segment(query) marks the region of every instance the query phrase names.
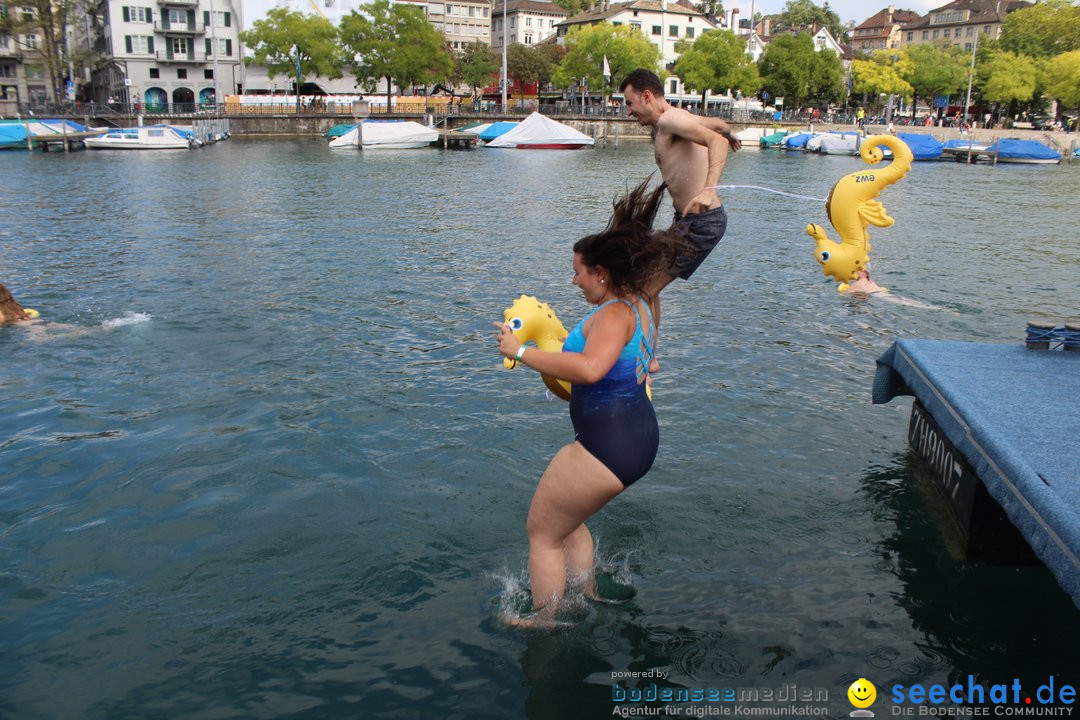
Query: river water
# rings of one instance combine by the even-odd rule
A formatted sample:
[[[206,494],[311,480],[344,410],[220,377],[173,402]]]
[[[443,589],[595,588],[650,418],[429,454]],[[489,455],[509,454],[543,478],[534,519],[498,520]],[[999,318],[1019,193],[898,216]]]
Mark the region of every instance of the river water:
[[[627,602],[583,607],[572,627],[546,633],[507,628],[499,618],[525,581],[525,514],[537,478],[556,448],[572,437],[564,403],[547,400],[535,373],[502,369],[490,325],[521,292],[547,300],[570,326],[589,309],[570,281],[571,242],[604,225],[614,195],[652,170],[651,148],[643,143],[575,152],[495,151],[329,152],[321,140],[231,141],[192,153],[0,154],[0,281],[54,325],[0,332],[0,718],[600,718],[612,715],[612,684],[648,686],[623,674],[661,669],[672,687],[825,689],[831,717],[848,715],[847,686],[865,676],[884,698],[894,684],[1047,682],[1080,681],[1080,616],[1045,568],[969,562],[952,553],[940,505],[905,445],[910,398],[875,407],[868,401],[876,359],[895,339],[917,337],[1021,343],[1026,319],[1078,320],[1080,165],[1045,167],[920,164],[880,197],[897,224],[873,233],[875,278],[909,303],[838,295],[815,263],[805,224],[827,222],[821,204],[742,188],[723,193],[731,219],[726,240],[692,280],[667,289],[655,398],[663,439],[654,470],[592,521],[602,564],[634,590]],[[863,166],[858,159],[745,151],[731,157],[724,181],[823,197],[838,178]]]

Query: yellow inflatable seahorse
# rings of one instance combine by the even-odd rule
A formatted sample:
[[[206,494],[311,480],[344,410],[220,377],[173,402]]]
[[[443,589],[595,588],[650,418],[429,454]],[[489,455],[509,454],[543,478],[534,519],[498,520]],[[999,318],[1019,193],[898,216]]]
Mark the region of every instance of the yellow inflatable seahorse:
[[[515,336],[523,343],[533,341],[540,350],[557,352],[561,350],[568,333],[552,309],[546,304],[541,302],[535,297],[522,294],[510,307],[504,310],[504,320]],[[570,383],[551,376],[542,374],[543,382],[553,394],[565,400],[570,399]],[[517,360],[504,358],[504,367],[511,369],[517,366]]]
[[[826,202],[826,210],[830,221],[840,238],[840,243],[832,241],[820,225],[809,224],[805,232],[816,240],[816,258],[823,268],[823,272],[842,284],[856,279],[858,271],[864,269],[869,260],[870,244],[868,226],[887,227],[894,223],[882,204],[875,199],[884,188],[897,182],[908,173],[913,157],[909,148],[902,140],[891,135],[866,137],[860,152],[863,161],[874,166],[885,157],[880,147],[885,146],[892,150],[893,160],[889,165],[879,169],[872,168],[847,175],[835,184]]]

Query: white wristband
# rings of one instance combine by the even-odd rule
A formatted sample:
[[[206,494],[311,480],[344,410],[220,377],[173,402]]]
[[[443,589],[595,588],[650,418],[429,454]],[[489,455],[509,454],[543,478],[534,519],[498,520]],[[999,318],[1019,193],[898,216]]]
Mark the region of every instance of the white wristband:
[[[515,357],[518,362],[523,362],[523,355],[527,347],[524,343],[519,348],[519,349],[516,353]]]

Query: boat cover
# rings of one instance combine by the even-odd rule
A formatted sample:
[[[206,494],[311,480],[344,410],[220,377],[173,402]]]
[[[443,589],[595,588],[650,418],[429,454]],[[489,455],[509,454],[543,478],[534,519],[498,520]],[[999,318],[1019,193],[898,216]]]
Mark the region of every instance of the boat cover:
[[[782,130],[760,137],[760,145],[764,147],[770,147],[779,145],[781,142],[789,133],[785,130]]]
[[[338,124],[330,128],[324,135],[324,137],[333,138],[339,137],[345,134],[350,130],[357,126],[354,124]]]
[[[938,340],[899,340],[878,359],[872,402],[882,404],[899,395],[914,395],[973,467],[987,489],[1076,604],[1080,606],[1080,454],[1075,449],[1080,430],[1080,353],[1057,350],[1027,350],[1022,344],[1010,345]]]
[[[534,112],[516,127],[487,143],[485,147],[516,147],[520,145],[545,145],[590,146],[594,145],[593,139],[569,126]]]
[[[860,145],[858,133],[842,134],[827,133],[821,137],[819,151],[825,154],[854,155],[858,154]]]
[[[486,142],[490,142],[521,124],[516,121],[499,121],[490,124],[482,130],[477,133],[479,138]]]
[[[0,146],[19,143],[25,146],[27,136],[25,127],[17,125],[0,125]]]
[[[940,158],[943,153],[944,144],[931,135],[927,134],[911,133],[897,133],[897,137],[901,139],[910,149],[915,160],[927,160]]]
[[[816,133],[798,133],[793,135],[789,135],[784,139],[782,144],[789,149],[805,149],[809,140],[817,135]]]
[[[973,139],[963,138],[958,138],[945,141],[942,146],[947,149],[968,149],[969,144],[973,150],[982,150],[987,147],[986,143],[975,141]]]
[[[413,121],[364,121],[362,129],[362,142],[364,147],[376,147],[382,145],[405,143],[430,143],[438,139],[438,131]],[[355,147],[357,143],[358,128],[354,126],[351,130],[330,142],[329,147],[333,148],[346,147]]]
[[[995,145],[998,145],[997,152],[999,158],[1039,160],[1060,160],[1062,155],[1037,140],[1025,140],[1013,138],[1001,138],[988,148],[988,152],[995,152]]]

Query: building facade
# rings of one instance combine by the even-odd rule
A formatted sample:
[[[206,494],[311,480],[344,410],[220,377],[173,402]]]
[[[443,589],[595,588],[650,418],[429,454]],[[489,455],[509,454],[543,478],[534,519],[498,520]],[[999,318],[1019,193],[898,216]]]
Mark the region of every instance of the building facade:
[[[925,16],[908,24],[902,31],[902,46],[930,43],[961,46],[967,51],[973,50],[977,37],[997,39],[1000,35],[1003,20],[1011,12],[1032,5],[1024,0],[956,0],[948,4],[932,10]]]
[[[678,59],[679,55],[675,48],[679,41],[692,42],[703,33],[719,27],[691,5],[663,0],[631,0],[631,2],[616,4],[603,3],[600,7],[571,17],[556,25],[558,42],[563,45],[567,32],[573,27],[608,22],[615,26],[626,25],[648,38],[660,52],[663,65],[670,68]],[[665,94],[672,97],[680,97],[685,89],[680,78],[671,75],[666,82]]]
[[[557,25],[567,18],[567,12],[555,3],[539,0],[493,0],[490,45],[497,52],[501,52],[504,41],[508,46],[517,43],[531,45],[543,42],[557,33]]]
[[[137,109],[155,110],[169,108],[186,111],[223,102],[225,95],[235,93],[242,80],[238,22],[231,0],[102,0],[91,12],[96,54],[104,59],[92,71],[91,94],[94,102],[128,104]]]
[[[851,33],[851,44],[854,52],[868,54],[876,50],[899,48],[902,43],[903,31],[907,26],[921,18],[919,14],[910,10],[897,10],[892,4],[885,9],[881,10],[854,28]]]

